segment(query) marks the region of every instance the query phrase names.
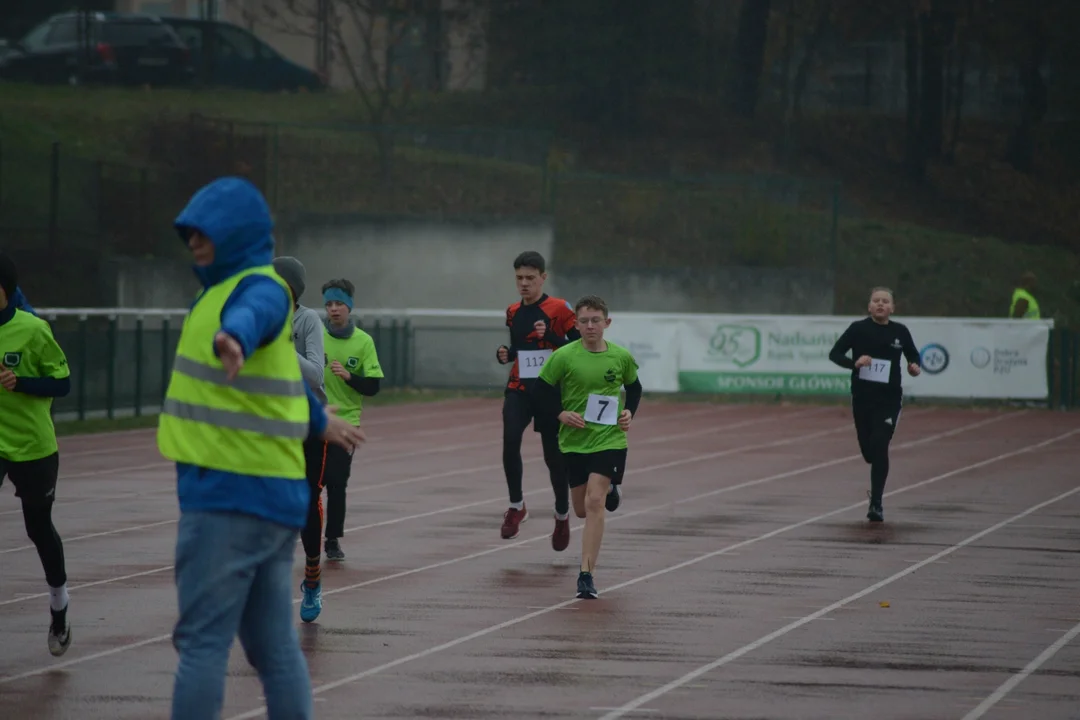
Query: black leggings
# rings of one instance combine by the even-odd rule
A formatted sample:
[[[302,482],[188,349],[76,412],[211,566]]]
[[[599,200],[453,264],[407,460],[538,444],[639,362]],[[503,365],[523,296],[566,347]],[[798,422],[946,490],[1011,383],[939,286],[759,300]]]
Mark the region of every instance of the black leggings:
[[[875,506],[880,506],[889,471],[889,461],[888,450],[900,417],[902,403],[901,399],[854,398],[852,405],[855,426],[861,453],[865,461],[871,465],[871,501]]]
[[[10,477],[16,496],[20,499],[26,534],[36,548],[49,586],[56,589],[66,584],[66,565],[62,542],[54,526],[51,515],[58,476],[59,461],[58,452],[41,459],[25,462],[12,462],[0,459],[0,485],[6,476]]]
[[[307,481],[311,490],[311,494],[306,525],[301,533],[301,540],[307,558],[320,558],[322,550],[323,507],[322,494],[327,443],[319,439],[308,438],[304,444]]]
[[[517,503],[524,501],[522,488],[523,466],[521,455],[521,447],[524,433],[531,420],[541,436],[544,460],[548,468],[551,485],[555,496],[555,512],[566,515],[569,511],[569,489],[566,470],[558,443],[558,421],[554,418],[537,418],[533,400],[527,392],[510,391],[505,394],[503,409],[503,462],[510,502]]]
[[[338,539],[343,536],[346,511],[346,500],[347,486],[351,471],[352,454],[340,446],[331,444],[327,448],[324,469],[324,482],[327,497],[326,510],[325,535],[326,539]]]

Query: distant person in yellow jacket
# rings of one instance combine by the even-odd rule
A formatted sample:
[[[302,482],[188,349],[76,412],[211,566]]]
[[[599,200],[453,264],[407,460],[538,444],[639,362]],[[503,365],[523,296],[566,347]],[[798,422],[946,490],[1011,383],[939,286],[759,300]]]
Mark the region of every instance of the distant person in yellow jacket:
[[[1011,319],[1040,319],[1040,314],[1039,304],[1033,294],[1037,287],[1037,282],[1035,274],[1029,271],[1021,275],[1019,286],[1013,292],[1009,314]]]

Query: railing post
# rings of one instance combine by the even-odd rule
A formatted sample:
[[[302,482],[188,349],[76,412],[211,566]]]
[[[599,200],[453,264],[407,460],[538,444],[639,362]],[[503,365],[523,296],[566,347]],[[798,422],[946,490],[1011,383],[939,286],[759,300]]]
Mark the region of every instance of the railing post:
[[[162,316],[161,339],[161,399],[163,404],[168,387],[170,376],[171,364],[168,357],[170,321],[168,316]]]
[[[118,320],[116,315],[110,315],[108,328],[107,393],[107,416],[110,420],[115,418],[116,398],[116,370],[117,348],[117,328]]]
[[[60,178],[60,142],[53,142],[51,149],[50,174],[49,216],[48,233],[49,248],[55,248],[58,239],[59,231]]]
[[[87,340],[88,332],[88,317],[81,314],[78,318],[78,342],[77,347],[79,372],[78,373],[76,392],[77,410],[77,417],[81,421],[86,419],[87,376],[89,371],[89,365],[87,361],[88,344]]]
[[[144,321],[142,315],[136,318],[135,338],[134,399],[134,416],[139,418],[142,414],[142,388],[143,366],[143,343]]]

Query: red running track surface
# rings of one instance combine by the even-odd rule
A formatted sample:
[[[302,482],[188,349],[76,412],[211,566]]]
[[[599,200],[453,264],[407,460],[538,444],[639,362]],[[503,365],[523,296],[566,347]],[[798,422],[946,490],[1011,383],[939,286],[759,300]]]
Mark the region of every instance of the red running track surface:
[[[894,441],[884,526],[870,526],[865,519],[868,468],[859,456],[847,409],[835,407],[647,403],[634,426],[622,508],[609,517],[596,577],[600,600],[574,600],[581,520],[566,553],[551,550],[551,496],[536,434],[527,432],[525,487],[531,517],[516,540],[501,541],[498,530],[506,503],[498,401],[475,401],[372,409],[367,426],[371,441],[356,457],[350,488],[344,564],[324,563],[324,612],[315,624],[297,623],[314,681],[317,718],[767,718],[774,719],[1075,719],[1080,697],[1080,538],[1080,416],[1033,410],[981,411],[935,408],[906,409]],[[174,473],[155,451],[152,430],[64,439],[55,518],[67,553],[74,641],[67,655],[55,660],[46,651],[47,597],[38,561],[9,490],[0,504],[0,709],[12,720],[167,718],[177,658],[169,640],[176,610],[172,568],[177,515]],[[231,661],[224,718],[262,718],[262,692],[238,646]],[[296,585],[302,576],[302,552],[297,548]]]

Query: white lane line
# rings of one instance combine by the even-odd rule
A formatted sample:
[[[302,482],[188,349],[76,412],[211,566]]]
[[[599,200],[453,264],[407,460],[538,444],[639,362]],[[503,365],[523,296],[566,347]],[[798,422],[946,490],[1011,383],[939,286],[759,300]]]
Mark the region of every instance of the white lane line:
[[[1080,623],[1078,623],[1037,656],[1022,669],[1004,682],[992,693],[961,719],[964,720],[976,720],[981,717],[995,705],[1003,700],[1017,686],[1049,660],[1080,634]]]
[[[616,720],[636,708],[651,702],[679,687],[739,658],[831,612],[877,591],[948,555],[953,553],[1014,522],[1080,492],[1080,485],[1048,500],[1044,501],[975,534],[877,583],[808,615],[690,672],[653,691],[641,695],[613,711],[602,716],[599,720]],[[953,475],[1041,448],[1071,436],[1080,431],[1075,430],[1049,440],[972,465],[956,470],[946,475]],[[914,488],[917,484],[893,492],[905,491]],[[1080,631],[1080,625],[1073,630]],[[895,493],[885,493],[889,497]]]
[[[634,516],[716,495],[816,470],[856,459],[861,456],[853,455],[847,457],[740,484],[726,487],[686,499],[609,518],[609,521]],[[530,543],[542,539],[545,535],[507,544],[492,545],[489,550],[405,572],[366,581],[360,584],[331,590],[324,590],[324,595],[345,591],[439,567]],[[345,529],[345,533],[385,526],[462,510],[503,501],[500,497],[392,519]],[[895,450],[905,449],[951,436],[1003,420],[1006,416],[999,416],[956,428],[895,446]],[[70,586],[69,591],[118,582],[172,570],[175,565],[167,565],[141,572]],[[19,602],[46,597],[48,593],[30,594],[0,602],[0,606],[15,604]],[[786,444],[837,432],[841,428],[786,440],[780,442]],[[671,462],[660,465],[632,470],[627,474],[671,467]],[[746,446],[724,452],[732,452],[760,449],[756,446]],[[525,492],[526,497],[547,492],[547,488]],[[693,456],[675,463],[696,462],[700,458]],[[709,454],[706,459],[712,459],[716,454]]]
[[[408,663],[425,658],[443,651],[522,623],[540,616],[578,604],[581,600],[575,598],[503,622],[338,680],[318,685],[312,690],[317,695]],[[604,592],[612,592],[683,569],[734,550],[746,547],[839,514],[864,507],[864,503],[860,502],[782,527],[764,534],[618,584],[610,587]],[[1036,450],[1080,432],[1079,428],[1049,440],[962,467],[890,492],[885,495],[892,496],[934,483],[963,473]],[[1004,522],[994,526],[931,558],[931,562],[1013,521],[1080,491],[1079,487],[1036,506]],[[709,670],[700,670],[683,677],[678,682],[632,701],[604,719],[609,720],[633,709],[637,708]],[[889,580],[879,583],[835,605],[842,606],[916,570],[919,566],[911,566]],[[783,634],[831,610],[832,605],[776,632]],[[773,632],[764,643],[760,640],[731,654],[727,662],[779,636]],[[267,708],[263,707],[229,718],[233,720],[260,717]]]

